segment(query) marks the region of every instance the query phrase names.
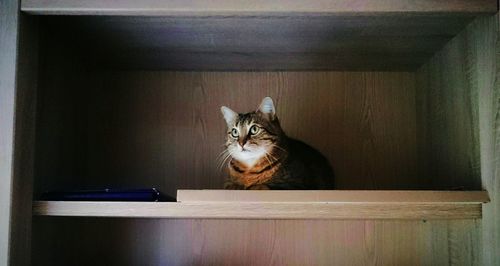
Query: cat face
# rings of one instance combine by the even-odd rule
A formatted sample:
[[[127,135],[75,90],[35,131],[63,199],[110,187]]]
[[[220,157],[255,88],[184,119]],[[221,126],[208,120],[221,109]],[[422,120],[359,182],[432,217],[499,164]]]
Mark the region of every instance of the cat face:
[[[224,106],[220,108],[228,127],[226,145],[228,153],[235,159],[250,168],[261,159],[266,156],[270,156],[280,137],[283,133],[278,120],[275,114],[275,108],[271,98],[265,97],[256,112],[239,114]]]

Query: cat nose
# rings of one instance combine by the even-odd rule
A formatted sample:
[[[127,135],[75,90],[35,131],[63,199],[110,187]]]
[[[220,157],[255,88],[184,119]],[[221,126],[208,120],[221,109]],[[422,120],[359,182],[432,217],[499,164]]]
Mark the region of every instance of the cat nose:
[[[239,138],[238,142],[242,148],[243,148],[246,142],[246,139],[242,139],[244,138],[240,139]]]

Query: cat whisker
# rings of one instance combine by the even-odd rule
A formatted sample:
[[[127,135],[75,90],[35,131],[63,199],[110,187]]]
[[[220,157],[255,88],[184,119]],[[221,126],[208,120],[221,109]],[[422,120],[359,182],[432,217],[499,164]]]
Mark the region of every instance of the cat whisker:
[[[267,153],[265,155],[266,160],[268,161],[269,165],[272,165],[272,163]]]
[[[286,153],[286,150],[279,146],[275,144],[271,146],[274,148],[276,148],[282,151],[285,151]]]
[[[219,161],[223,158],[227,156],[228,153],[229,155],[229,150],[227,149],[223,150],[217,157],[217,161]]]
[[[226,152],[222,158],[221,156],[221,159],[218,164],[217,168],[219,171],[223,171],[223,168],[226,163],[227,162],[230,157],[231,159],[231,154],[230,152]]]
[[[265,155],[266,157],[266,158],[269,162],[271,164],[278,161],[278,157],[277,159],[275,156],[268,152],[267,151]]]
[[[217,157],[217,163],[220,164],[223,160],[224,162],[225,157],[227,157],[227,156],[229,153],[230,152],[226,149],[222,151]]]
[[[272,158],[273,159],[275,160],[272,162],[278,161],[278,160],[275,156],[268,152],[266,152],[266,156],[268,156]]]
[[[225,149],[220,153],[219,152],[219,156],[220,156],[228,152],[228,149],[227,148]]]
[[[225,156],[226,158],[228,154],[227,153],[223,153],[225,154],[222,154],[219,156],[218,157],[216,161],[218,162],[216,163],[219,163],[225,159]]]
[[[227,165],[228,161],[228,160],[232,157],[228,156],[219,167],[219,172],[223,172],[226,165]]]
[[[218,157],[217,162],[219,164],[223,163],[223,161],[227,158],[228,154],[226,151],[225,153],[223,153]]]

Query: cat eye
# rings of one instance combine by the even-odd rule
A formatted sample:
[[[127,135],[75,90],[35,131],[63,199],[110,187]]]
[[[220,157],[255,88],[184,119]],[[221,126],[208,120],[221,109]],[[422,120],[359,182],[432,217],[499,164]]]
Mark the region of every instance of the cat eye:
[[[258,126],[254,125],[250,128],[250,134],[252,135],[256,135],[260,130],[260,128]]]
[[[235,128],[234,127],[231,131],[231,133],[230,133],[233,138],[238,138],[239,134],[237,129]]]

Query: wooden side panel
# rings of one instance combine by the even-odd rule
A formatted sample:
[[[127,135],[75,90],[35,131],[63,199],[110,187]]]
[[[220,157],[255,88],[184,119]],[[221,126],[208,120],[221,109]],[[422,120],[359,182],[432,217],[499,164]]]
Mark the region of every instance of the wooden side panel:
[[[338,189],[401,189],[432,188],[417,175],[416,154],[416,127],[414,75],[410,73],[358,72],[214,72],[97,71],[90,75],[80,71],[82,77],[72,77],[76,71],[63,75],[55,69],[46,71],[39,122],[37,193],[51,189],[70,189],[114,186],[123,187],[156,187],[173,196],[178,188],[222,188],[225,172],[217,167],[217,156],[222,152],[226,129],[219,107],[225,105],[241,112],[255,110],[264,96],[273,96],[284,129],[290,136],[303,140],[319,150],[330,160],[336,172]]]
[[[471,26],[467,33],[474,42],[473,51],[477,58],[476,64],[473,66],[473,70],[477,76],[477,85],[479,100],[478,104],[479,116],[479,130],[481,153],[481,177],[483,188],[487,189],[491,198],[491,203],[484,206],[484,218],[482,223],[483,255],[484,265],[500,265],[500,229],[500,70],[500,39],[499,28],[500,16],[497,14],[496,16],[478,21]]]
[[[8,0],[6,1],[0,1],[0,97],[0,265],[8,265],[9,257],[10,219],[12,183],[13,171],[14,118],[16,79],[16,73],[18,27],[19,15],[18,16],[19,1],[15,0]]]
[[[36,244],[33,256],[34,265],[457,265],[479,265],[478,260],[481,248],[479,230],[480,222],[476,220],[424,221],[325,220],[199,220],[135,219],[60,218],[36,217],[34,240]]]
[[[481,185],[480,162],[480,150],[478,130],[477,93],[477,77],[471,69],[476,59],[471,51],[472,47],[464,33],[449,43],[444,49],[436,54],[431,61],[422,67],[417,73],[417,103],[418,139],[421,162],[427,166],[427,173],[424,168],[421,176],[426,176],[429,182],[437,188],[452,188],[479,189]],[[483,71],[490,71],[488,68]]]
[[[420,109],[418,118],[419,132],[419,140],[430,140],[427,146],[419,144],[422,149],[419,156],[430,158],[428,170],[429,177],[434,178],[441,184],[468,184],[469,188],[477,188],[481,184],[489,193],[492,202],[484,205],[482,223],[483,265],[500,265],[500,209],[499,146],[499,113],[500,109],[498,75],[499,54],[500,50],[498,28],[499,19],[497,15],[478,19],[452,41],[426,65],[418,71],[417,77],[418,81],[417,105]],[[451,178],[442,178],[444,175]]]
[[[37,66],[37,29],[33,19],[19,14],[18,10],[19,6],[19,1],[0,1],[0,8],[0,146],[0,265],[30,265],[30,259],[29,255],[31,239],[32,194],[34,153],[34,137]]]
[[[20,19],[19,48],[17,66],[16,101],[15,118],[14,163],[12,186],[12,197],[10,231],[10,265],[30,265],[30,256],[27,256],[31,249],[31,238],[32,196],[34,175],[35,135],[37,91],[38,82],[38,18],[21,14]]]

